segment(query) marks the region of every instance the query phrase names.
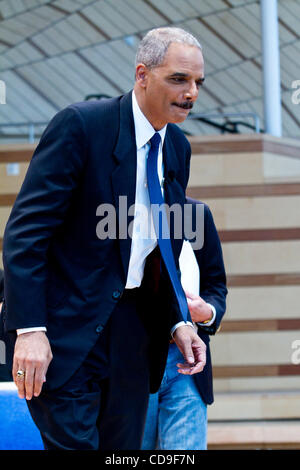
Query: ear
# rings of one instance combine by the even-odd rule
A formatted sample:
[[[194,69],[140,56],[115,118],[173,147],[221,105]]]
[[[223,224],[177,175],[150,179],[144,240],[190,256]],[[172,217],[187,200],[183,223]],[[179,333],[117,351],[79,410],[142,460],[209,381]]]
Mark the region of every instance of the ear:
[[[139,86],[143,88],[146,88],[147,84],[148,74],[148,70],[146,66],[142,63],[141,63],[136,66],[136,81]]]

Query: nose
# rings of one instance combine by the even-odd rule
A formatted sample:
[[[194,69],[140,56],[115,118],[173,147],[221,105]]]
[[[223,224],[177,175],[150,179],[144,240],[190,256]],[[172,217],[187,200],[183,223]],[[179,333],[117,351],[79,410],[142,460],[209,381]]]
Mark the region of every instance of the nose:
[[[192,82],[189,87],[184,94],[184,99],[188,100],[189,101],[194,101],[197,99],[199,91],[196,82]]]

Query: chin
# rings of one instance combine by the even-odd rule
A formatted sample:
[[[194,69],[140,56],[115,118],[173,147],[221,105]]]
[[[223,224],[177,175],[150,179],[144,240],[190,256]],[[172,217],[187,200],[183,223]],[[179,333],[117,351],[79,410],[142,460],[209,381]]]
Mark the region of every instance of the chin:
[[[172,121],[168,121],[171,123],[180,123],[185,121],[188,115],[188,112],[187,114],[185,113],[180,114],[182,115],[174,116]]]

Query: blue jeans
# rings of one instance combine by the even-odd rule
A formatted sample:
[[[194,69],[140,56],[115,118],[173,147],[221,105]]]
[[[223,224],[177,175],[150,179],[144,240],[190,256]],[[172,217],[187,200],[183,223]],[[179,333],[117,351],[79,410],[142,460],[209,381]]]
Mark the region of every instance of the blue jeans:
[[[163,450],[205,450],[207,447],[207,409],[206,405],[202,400],[194,381],[193,376],[178,374],[176,364],[183,361],[183,357],[175,344],[170,344],[166,368],[160,388],[158,392],[150,395],[143,441],[141,449],[146,450],[162,449]]]

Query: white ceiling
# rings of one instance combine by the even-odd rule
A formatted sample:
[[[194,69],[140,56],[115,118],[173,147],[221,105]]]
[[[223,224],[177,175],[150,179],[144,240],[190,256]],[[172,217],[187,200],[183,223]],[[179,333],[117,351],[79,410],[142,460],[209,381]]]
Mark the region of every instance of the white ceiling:
[[[239,112],[253,112],[259,114],[263,128],[263,114],[259,1],[250,0],[43,0],[0,0],[0,79],[5,81],[7,89],[6,104],[0,106],[0,132],[25,132],[25,128],[1,128],[3,123],[38,122],[47,121],[60,109],[73,102],[83,100],[87,94],[100,93],[115,96],[132,89],[134,70],[134,58],[137,44],[145,32],[154,27],[175,24],[194,33],[203,46],[206,69],[206,81],[194,110],[202,113]],[[280,38],[283,135],[300,138],[300,105],[292,104],[292,82],[300,78],[300,0],[278,0]],[[193,134],[217,133],[216,129],[194,121],[187,121],[182,127]],[[253,132],[245,128],[240,128],[244,132]],[[253,124],[253,120],[245,119],[249,123]]]

